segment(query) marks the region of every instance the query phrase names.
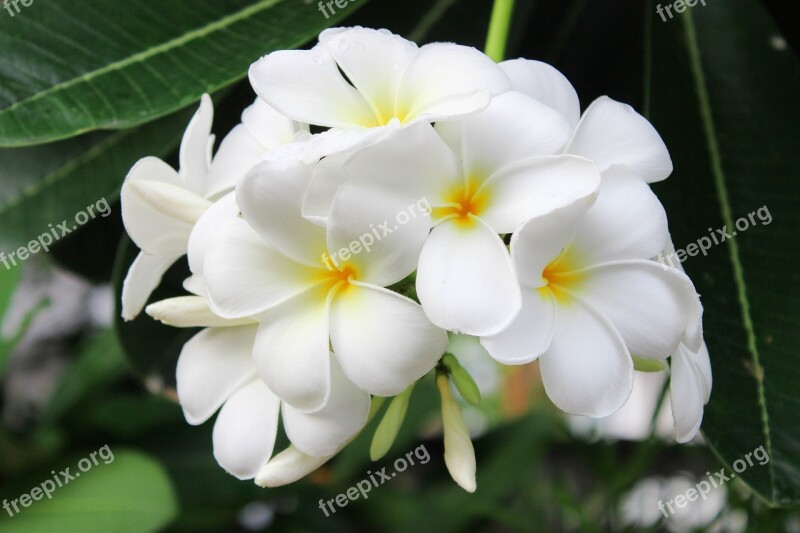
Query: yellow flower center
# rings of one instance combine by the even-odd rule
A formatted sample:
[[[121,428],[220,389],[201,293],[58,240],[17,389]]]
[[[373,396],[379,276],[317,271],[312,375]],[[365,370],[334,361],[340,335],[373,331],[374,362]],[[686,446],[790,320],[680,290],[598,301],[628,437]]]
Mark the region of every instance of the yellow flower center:
[[[451,219],[461,225],[472,225],[473,217],[480,216],[486,209],[490,200],[487,188],[480,189],[482,181],[470,176],[465,184],[461,184],[446,193],[443,197],[444,206],[434,208],[432,212],[433,219],[440,221]]]
[[[545,283],[538,291],[550,291],[559,304],[568,303],[571,298],[571,294],[578,290],[585,278],[583,274],[576,271],[580,268],[571,248],[567,248],[554,260],[546,266],[542,273],[542,278]]]

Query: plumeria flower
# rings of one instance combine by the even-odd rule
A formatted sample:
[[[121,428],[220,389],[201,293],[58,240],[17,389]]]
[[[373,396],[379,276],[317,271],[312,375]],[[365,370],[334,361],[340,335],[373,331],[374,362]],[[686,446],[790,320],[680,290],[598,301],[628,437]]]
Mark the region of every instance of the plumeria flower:
[[[506,246],[499,234],[511,233],[527,220],[573,203],[591,203],[601,178],[594,165],[582,158],[569,155],[551,156],[561,151],[569,139],[571,127],[558,113],[521,93],[508,92],[493,99],[488,108],[464,119],[437,123],[436,129],[427,124],[419,124],[399,131],[383,140],[356,152],[338,172],[323,161],[304,201],[304,214],[312,220],[324,221],[333,193],[341,183],[371,184],[407,201],[425,197],[432,207],[432,231],[422,250],[417,271],[417,293],[426,313],[434,324],[447,330],[475,335],[491,335],[504,329],[519,311],[521,304],[520,290]]]
[[[680,271],[649,260],[664,248],[667,223],[663,207],[636,170],[615,165],[605,172],[597,201],[588,211],[582,202],[537,218],[522,226],[512,237],[511,253],[523,291],[522,311],[508,329],[497,335],[483,337],[480,342],[495,359],[506,364],[523,364],[538,359],[546,392],[557,406],[569,413],[600,417],[613,413],[625,403],[631,391],[634,367],[632,357],[664,360],[677,349],[682,340],[693,349],[699,349],[703,337],[695,326],[699,309],[698,298],[691,281]]]
[[[221,316],[232,319],[258,315],[260,323],[253,353],[260,375],[271,390],[293,407],[310,412],[326,406],[331,388],[331,347],[345,375],[361,389],[380,396],[396,395],[433,368],[447,345],[447,334],[429,322],[418,303],[384,288],[406,278],[414,269],[430,223],[424,214],[401,226],[378,229],[407,205],[380,191],[354,186],[340,188],[325,229],[302,218],[301,203],[312,169],[299,162],[264,161],[249,173],[237,188],[237,202],[244,218],[230,218],[208,233],[203,270],[212,309]]]
[[[692,337],[697,335],[697,330],[702,331],[701,310],[695,312],[695,321],[687,331],[684,339],[671,357],[670,374],[670,400],[675,429],[676,440],[682,444],[693,439],[699,430],[703,418],[704,406],[709,401],[712,385],[712,374],[709,353],[704,341],[698,349],[692,342]],[[675,257],[675,250],[672,240],[668,237],[666,249],[658,257]],[[684,272],[682,264],[678,261],[674,267]]]
[[[476,49],[449,43],[432,43],[419,48],[416,44],[388,31],[354,27],[327,29],[320,34],[318,44],[310,50],[275,51],[254,63],[250,69],[250,81],[257,94],[280,112],[298,121],[335,129],[316,139],[320,156],[346,150],[362,141],[380,135],[383,127],[423,121],[429,122],[474,112],[487,106],[492,96],[507,91],[509,79],[492,60]]]
[[[121,192],[123,222],[130,237],[142,251],[132,265],[124,282],[122,298],[122,315],[127,321],[136,318],[152,292],[171,265],[186,253],[190,232],[199,218],[217,199],[233,189],[237,180],[269,150],[281,144],[294,141],[296,133],[308,129],[284,117],[259,100],[245,110],[242,117],[243,122],[224,138],[213,162],[211,158],[214,136],[210,134],[213,118],[213,106],[209,95],[203,95],[199,108],[190,122],[183,137],[179,154],[180,168],[177,172],[157,157],[145,157],[134,165],[125,179]]]
[[[198,296],[186,296],[165,300],[148,306],[147,313],[168,325],[179,327],[206,327],[185,344],[178,361],[176,378],[178,397],[186,419],[191,425],[203,424],[219,409],[213,432],[214,457],[225,470],[240,479],[252,479],[271,457],[277,432],[280,414],[287,436],[298,451],[314,458],[328,458],[356,435],[366,423],[370,408],[370,395],[355,387],[345,376],[334,359],[330,366],[330,397],[325,407],[314,413],[306,413],[280,401],[259,376],[251,356],[257,332],[257,321],[252,318],[225,320],[211,311],[205,298]]]
[[[646,182],[651,183],[666,179],[672,172],[673,166],[664,142],[648,120],[635,111],[632,107],[604,96],[595,100],[578,120],[580,107],[577,94],[567,79],[553,67],[541,62],[522,59],[504,61],[500,65],[512,81],[512,89],[527,94],[560,113],[575,129],[568,144],[564,148],[564,153],[582,156],[594,162],[602,174],[613,165],[625,165],[635,169]]]

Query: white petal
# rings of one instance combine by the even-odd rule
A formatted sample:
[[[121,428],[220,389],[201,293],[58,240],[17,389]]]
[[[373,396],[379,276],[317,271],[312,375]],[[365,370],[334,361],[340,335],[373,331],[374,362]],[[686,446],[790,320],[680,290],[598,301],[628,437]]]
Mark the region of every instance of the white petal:
[[[522,292],[522,305],[520,313],[508,327],[497,335],[481,337],[480,341],[482,345],[494,359],[501,363],[511,365],[528,363],[538,358],[541,354],[545,353],[550,345],[555,328],[557,317],[557,310],[552,292],[548,290],[540,290],[523,287]]]
[[[426,313],[433,323],[447,330],[478,336],[486,336],[498,333],[508,326],[520,310],[521,304],[520,288],[506,246],[497,234],[478,218],[474,216],[469,227],[463,227],[459,222],[447,221],[434,228],[424,246],[420,257],[417,275],[417,294]]]
[[[614,164],[626,165],[635,168],[646,182],[650,183],[663,180],[671,174],[673,167],[668,151],[663,141],[652,125],[629,105],[623,104],[604,96],[594,101],[584,113],[572,139],[566,149],[566,153],[583,156],[593,161],[602,173]]]
[[[161,322],[172,327],[187,328],[201,327],[205,328],[214,327],[230,327],[256,324],[255,320],[250,318],[234,319],[224,319],[213,313],[209,307],[207,299],[201,296],[183,296],[163,300],[147,306],[146,311],[148,315]]]
[[[494,174],[480,189],[487,191],[490,199],[485,212],[480,215],[497,233],[510,233],[529,220],[566,206],[579,202],[589,205],[594,201],[600,181],[600,176],[595,166],[590,162],[583,159],[569,156],[550,156],[530,159],[513,164]]]
[[[227,220],[237,218],[239,214],[239,209],[236,203],[235,193],[232,191],[215,202],[211,207],[206,210],[194,226],[190,235],[188,243],[188,258],[190,270],[196,275],[202,275],[206,254],[212,240],[213,233]]]
[[[685,285],[687,296],[693,303],[693,310],[687,321],[687,326],[683,342],[691,352],[697,352],[704,348],[703,337],[703,326],[702,322],[703,308],[696,290],[691,282],[687,277]],[[655,259],[665,266],[667,265],[685,273],[681,262],[677,260],[674,244],[668,236],[663,253]],[[704,364],[707,368],[708,382],[710,391],[710,362],[707,361],[707,356]]]
[[[330,260],[327,264],[331,270],[336,266],[341,270],[346,264],[354,267],[359,281],[381,286],[387,286],[400,281],[416,270],[419,256],[432,224],[429,214],[430,208],[421,207],[412,199],[393,195],[383,190],[347,182],[337,191],[328,221],[327,236]]]
[[[342,76],[332,56],[324,47],[318,45],[310,50],[293,50],[273,52],[251,65],[249,72],[250,81],[257,94],[273,107],[286,116],[300,122],[330,127],[368,127],[378,125],[374,114],[365,99]]]
[[[167,255],[149,255],[141,252],[132,264],[124,281],[121,298],[122,302],[122,317],[126,320],[132,320],[141,312],[153,291],[160,283],[163,276],[169,269],[183,254]]]
[[[338,153],[324,158],[315,166],[312,178],[307,187],[303,198],[302,209],[303,217],[319,226],[326,227],[333,199],[340,186],[350,179],[345,171],[344,164],[349,158],[351,154],[343,153]]]
[[[328,30],[321,33],[319,39],[320,43],[335,59],[339,67],[359,92],[371,106],[380,123],[384,124],[396,116],[394,108],[398,85],[403,72],[418,50],[414,43],[390,32],[358,27],[355,28]]]
[[[240,479],[252,479],[264,462],[271,456],[276,437],[280,402],[276,396],[270,392],[261,380],[256,379],[241,389],[226,402],[216,420],[213,432],[214,455],[219,464],[231,474]]]
[[[319,457],[329,456],[338,450],[355,436],[366,424],[371,404],[370,395],[352,384],[346,377],[334,358],[331,362],[331,391],[329,401],[323,409],[313,413],[304,413],[284,403],[282,410],[283,423],[287,435],[295,447],[307,454]]]
[[[260,98],[256,98],[254,102],[242,112],[242,124],[257,141],[268,151],[281,145],[290,143],[294,141],[298,132],[308,131],[308,126],[294,121],[280,113]]]
[[[656,256],[664,247],[668,234],[667,217],[663,207],[648,185],[644,183],[636,173],[627,167],[613,166],[603,174],[597,200],[589,210],[575,233],[573,241],[573,252],[587,265],[611,261],[631,259],[649,259]]]
[[[537,100],[560,113],[569,123],[573,130],[578,123],[580,118],[580,103],[577,93],[565,76],[553,67],[543,62],[523,59],[503,61],[500,66],[512,81],[511,89],[525,94]]]
[[[236,192],[237,202],[246,221],[269,243],[295,261],[311,266],[319,266],[322,254],[327,251],[324,229],[303,218],[301,210],[303,198],[312,174],[312,167],[296,162],[263,161],[250,171],[237,187]]]
[[[398,91],[398,109],[406,112],[406,120],[417,118],[431,120],[465,114],[482,109],[489,103],[490,97],[506,91],[510,85],[508,78],[492,60],[474,48],[447,43],[432,43],[422,47],[405,70]]]
[[[266,150],[250,132],[246,127],[239,123],[223,140],[213,160],[209,172],[207,192],[207,197],[215,198],[234,189],[239,180],[245,176],[248,171],[260,161]]]
[[[262,317],[253,354],[259,373],[269,388],[285,402],[298,409],[309,412],[317,411],[327,404],[330,393],[329,312],[330,305],[327,291],[317,287],[267,311]]]
[[[580,296],[610,320],[625,342],[631,354],[639,357],[665,359],[676,350],[683,337],[688,318],[692,312],[694,303],[686,290],[686,283],[690,283],[684,274],[651,261],[639,261],[634,260],[602,264],[578,272],[578,286],[571,290],[579,292]]]
[[[570,248],[574,232],[587,211],[588,207],[587,202],[579,202],[532,219],[518,229],[513,235],[511,241],[511,256],[514,263],[519,280],[522,285],[533,288],[543,287],[547,282],[543,276],[545,268],[560,256],[563,250]]]
[[[567,121],[558,112],[535,100],[519,92],[508,92],[494,98],[486,109],[463,119],[462,153],[466,175],[486,177],[510,164],[533,157],[553,155],[561,152],[569,140],[573,130]]]
[[[186,419],[190,424],[197,425],[204,422],[234,393],[256,377],[256,369],[251,357],[256,327],[207,328],[190,339],[184,346],[178,361],[176,373],[178,397]]]
[[[676,434],[677,443],[684,443],[692,440],[699,430],[702,420],[705,400],[703,386],[691,359],[692,355],[685,346],[681,346],[672,357],[671,366],[670,391],[670,399]]]
[[[433,368],[444,352],[447,344],[447,334],[431,324],[418,304],[403,296],[385,289],[363,284],[352,284],[336,294],[331,311],[331,342],[336,356],[346,376],[361,389],[380,396],[392,396],[398,394]]]
[[[240,218],[227,220],[213,233],[202,270],[207,286],[211,309],[223,318],[238,318],[256,315],[305,291],[315,283],[321,270],[306,267],[293,261],[265,242]]]
[[[376,184],[399,195],[416,200],[427,198],[431,204],[441,203],[442,197],[453,187],[463,182],[462,168],[457,158],[429,124],[418,123],[399,130],[379,142],[357,152],[345,164],[345,170],[350,180],[362,183]]]
[[[285,486],[301,479],[316,470],[332,458],[335,454],[322,457],[313,457],[302,452],[293,446],[290,446],[283,451],[271,458],[256,474],[255,483],[259,486],[266,488]]]
[[[200,196],[204,196],[210,159],[209,148],[210,144],[209,140],[213,118],[213,104],[208,94],[203,94],[198,109],[191,120],[183,136],[179,152],[180,174],[186,184],[187,188]]]
[[[163,254],[185,254],[189,234],[193,225],[166,215],[152,206],[131,188],[131,184],[140,181],[155,181],[179,187],[186,187],[174,170],[160,159],[153,157],[147,157],[138,161],[130,170],[122,187],[120,195],[123,221],[127,232],[140,249],[152,255]]]
[[[543,384],[550,399],[561,409],[569,413],[600,418],[612,414],[625,404],[632,390],[634,369],[631,357],[622,339],[609,321],[589,305],[572,297],[567,305],[559,305],[556,328],[549,350],[539,358]]]

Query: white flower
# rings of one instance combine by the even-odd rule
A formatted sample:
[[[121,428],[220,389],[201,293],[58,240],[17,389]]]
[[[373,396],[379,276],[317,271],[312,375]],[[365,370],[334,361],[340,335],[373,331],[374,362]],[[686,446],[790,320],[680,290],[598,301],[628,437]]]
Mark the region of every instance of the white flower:
[[[134,165],[125,179],[121,192],[123,221],[130,237],[142,251],[132,265],[124,283],[122,297],[122,316],[129,321],[137,316],[164,274],[174,262],[186,254],[190,232],[201,215],[211,206],[213,201],[233,189],[237,180],[269,150],[280,144],[293,141],[296,133],[304,128],[282,116],[259,100],[245,110],[242,117],[243,122],[226,135],[212,163],[211,158],[214,136],[210,134],[213,117],[213,107],[209,95],[203,95],[199,108],[184,133],[179,154],[180,168],[177,172],[160,159],[153,157],[143,158]]]
[[[318,157],[341,151],[381,132],[369,130],[392,124],[407,124],[416,121],[432,121],[473,112],[485,107],[492,96],[508,89],[510,81],[492,60],[476,49],[449,43],[434,43],[418,48],[416,44],[388,31],[355,27],[327,29],[320,34],[318,43],[312,50],[275,51],[253,64],[250,69],[250,80],[257,94],[267,102],[285,115],[299,121],[336,129],[315,139],[320,144]],[[349,134],[340,130],[352,130]]]
[[[582,156],[594,162],[602,174],[613,165],[626,165],[636,170],[647,183],[662,181],[671,174],[673,168],[666,145],[648,120],[636,112],[631,106],[617,102],[605,96],[599,98],[590,105],[578,122],[580,106],[577,94],[567,79],[553,67],[541,62],[522,59],[504,61],[500,65],[512,81],[512,90],[522,92],[559,112],[575,130],[563,153]]]
[[[481,338],[482,343],[494,358],[505,364],[521,364],[539,359],[544,387],[554,403],[567,412],[597,417],[607,416],[621,407],[630,395],[633,377],[632,354],[642,358],[665,359],[675,351],[696,318],[698,298],[690,280],[681,272],[649,260],[663,249],[666,237],[666,215],[657,198],[634,170],[616,165],[605,172],[597,201],[588,211],[582,203],[527,222],[512,238],[511,252],[523,290],[522,311],[508,329],[498,335]],[[702,338],[695,332],[685,340],[698,350]]]
[[[195,425],[203,423],[221,408],[214,426],[213,436],[214,456],[224,469],[240,479],[252,479],[271,457],[275,441],[280,413],[287,436],[296,448],[308,456],[327,459],[358,433],[366,423],[370,408],[370,397],[347,380],[334,359],[330,366],[330,397],[325,407],[314,413],[305,413],[281,401],[260,378],[251,357],[257,332],[255,320],[245,318],[234,321],[227,321],[215,315],[202,297],[189,296],[167,300],[148,306],[147,313],[168,324],[183,327],[207,327],[185,344],[178,361],[176,378],[178,397],[187,421]]]
[[[383,236],[368,249],[355,250],[361,238],[408,206],[382,192],[355,186],[342,187],[336,195],[326,230],[301,217],[301,203],[312,169],[300,163],[264,161],[237,186],[237,201],[245,219],[230,218],[208,233],[203,270],[212,309],[221,316],[231,319],[258,315],[260,324],[253,354],[261,376],[273,392],[298,409],[314,412],[326,404],[330,390],[330,345],[345,375],[360,388],[381,397],[395,395],[433,368],[448,343],[446,333],[432,325],[416,302],[384,288],[401,280],[413,271],[428,229],[427,216],[421,216]]]
[[[433,323],[448,330],[476,335],[494,334],[504,329],[519,311],[521,303],[520,291],[506,246],[498,234],[511,233],[527,220],[576,202],[590,202],[601,179],[594,165],[582,158],[568,155],[551,156],[564,148],[571,132],[569,124],[556,112],[521,93],[508,92],[493,99],[488,108],[464,119],[436,123],[436,129],[427,124],[419,124],[397,131],[385,139],[358,151],[343,166],[344,173],[331,171],[324,160],[304,200],[304,214],[313,220],[324,221],[332,193],[340,182],[371,184],[409,202],[424,197],[433,208],[432,216],[434,227],[422,250],[417,273],[417,293],[426,313]]]
[[[671,358],[670,373],[670,400],[677,442],[683,443],[692,440],[699,430],[703,418],[704,406],[709,401],[712,385],[712,374],[709,354],[704,341],[698,349],[693,339],[702,335],[702,309],[698,300],[692,322],[690,322],[684,339]],[[668,239],[667,246],[660,257],[675,257],[675,249],[671,239]],[[679,261],[676,268],[683,272],[683,266]]]

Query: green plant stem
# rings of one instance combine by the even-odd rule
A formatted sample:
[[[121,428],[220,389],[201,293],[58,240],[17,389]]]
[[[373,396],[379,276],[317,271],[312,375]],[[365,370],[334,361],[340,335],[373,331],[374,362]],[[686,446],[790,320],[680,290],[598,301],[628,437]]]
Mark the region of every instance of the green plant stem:
[[[485,53],[496,62],[500,62],[504,59],[509,29],[514,7],[514,0],[495,0],[492,12],[485,49]]]

